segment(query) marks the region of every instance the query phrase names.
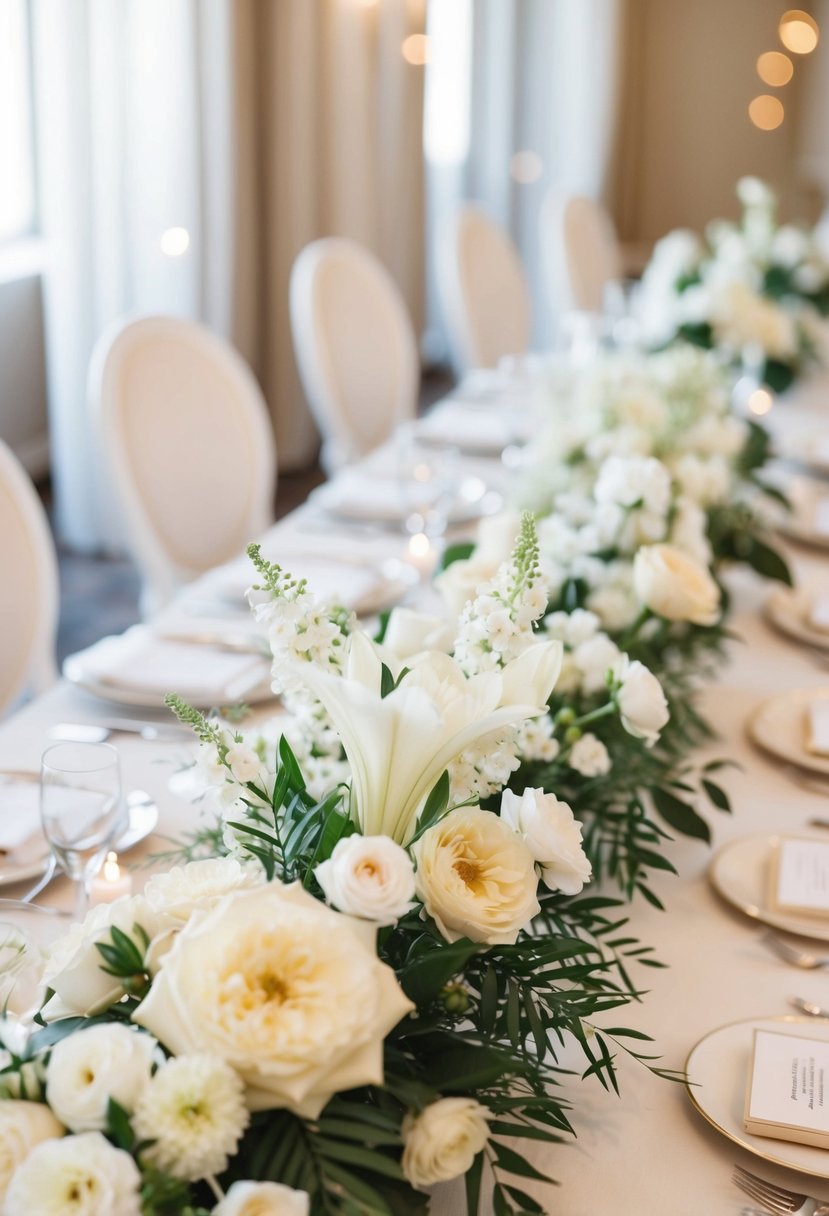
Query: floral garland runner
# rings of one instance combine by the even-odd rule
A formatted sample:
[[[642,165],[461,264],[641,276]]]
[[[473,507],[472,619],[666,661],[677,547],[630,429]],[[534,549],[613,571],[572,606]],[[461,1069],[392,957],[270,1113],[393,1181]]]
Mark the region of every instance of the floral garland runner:
[[[305,754],[323,761],[309,785],[285,733],[274,752],[171,698],[173,708],[201,739],[201,767],[214,783],[222,820],[198,842],[217,854],[151,877],[141,895],[96,909],[53,948],[46,969],[47,998],[32,1032],[7,1019],[0,1180],[4,1216],[71,1210],[69,1197],[83,1191],[88,1216],[197,1216],[423,1214],[429,1209],[426,1187],[464,1175],[468,1212],[476,1213],[486,1186],[498,1213],[543,1213],[542,1174],[516,1146],[524,1139],[557,1144],[573,1130],[559,1082],[565,1043],[584,1053],[584,1074],[615,1090],[614,1054],[625,1050],[659,1074],[635,1029],[594,1022],[638,998],[631,968],[656,962],[627,932],[619,900],[583,892],[592,868],[572,808],[542,787],[500,790],[530,752],[543,753],[600,788],[616,781],[593,729],[610,724],[624,736],[626,765],[653,755],[669,715],[659,682],[641,662],[617,650],[586,714],[565,690],[548,710],[566,653],[563,642],[537,631],[548,605],[534,527],[526,516],[512,556],[463,609],[450,653],[420,645],[438,626],[417,614],[391,616],[384,643],[372,641],[346,612],[317,604],[307,587],[250,550],[261,579],[253,597],[272,639],[275,687],[310,740]],[[322,789],[329,764],[340,765],[349,779]]]

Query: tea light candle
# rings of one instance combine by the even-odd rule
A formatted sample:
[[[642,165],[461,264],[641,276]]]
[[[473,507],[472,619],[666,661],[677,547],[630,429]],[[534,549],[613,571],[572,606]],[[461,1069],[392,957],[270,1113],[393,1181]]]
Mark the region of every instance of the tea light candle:
[[[131,895],[132,891],[132,877],[122,869],[118,862],[117,852],[109,852],[98,876],[94,879],[90,889],[90,905],[94,906],[113,902],[119,898]]]
[[[422,579],[428,579],[433,573],[437,560],[437,551],[426,534],[421,531],[411,536],[408,545],[408,560],[418,571]]]

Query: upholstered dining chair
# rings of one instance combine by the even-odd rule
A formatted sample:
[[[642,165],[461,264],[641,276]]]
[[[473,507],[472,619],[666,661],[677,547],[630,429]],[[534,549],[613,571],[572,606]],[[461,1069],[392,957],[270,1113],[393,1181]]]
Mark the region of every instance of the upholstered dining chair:
[[[6,444],[0,441],[0,571],[0,622],[0,715],[26,691],[41,692],[57,677],[54,652],[59,596],[58,570],[55,550],[44,509],[26,471]]]
[[[464,205],[449,221],[441,234],[437,273],[437,283],[453,361],[459,370],[495,367],[502,357],[527,352],[531,335],[531,302],[527,279],[516,248],[507,232],[476,205]]]
[[[540,240],[547,284],[551,293],[554,316],[573,310],[597,313],[602,311],[606,283],[621,279],[622,265],[617,236],[611,217],[601,204],[587,197],[562,194],[556,190],[550,190],[542,204],[540,219]]]
[[[361,457],[385,441],[399,424],[415,416],[419,383],[419,356],[413,327],[400,292],[389,273],[375,257],[356,242],[343,238],[323,238],[305,247],[294,262],[290,284],[290,314],[294,352],[307,401],[323,439],[322,464],[329,473]]]
[[[201,325],[173,317],[149,316],[118,323],[100,337],[90,363],[89,394],[113,491],[121,507],[132,553],[144,579],[142,606],[145,616],[165,604],[179,586],[235,555],[272,522],[276,477],[276,452],[271,422],[259,386],[242,358],[228,344]]]

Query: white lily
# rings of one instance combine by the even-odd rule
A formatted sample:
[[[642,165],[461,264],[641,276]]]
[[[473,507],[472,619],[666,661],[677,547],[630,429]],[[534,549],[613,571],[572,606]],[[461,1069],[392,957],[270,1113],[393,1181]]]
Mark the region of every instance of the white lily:
[[[412,668],[390,695],[381,698],[382,651],[360,632],[351,635],[349,655],[343,676],[336,676],[311,664],[303,668],[303,679],[325,708],[341,740],[351,768],[353,813],[363,835],[385,835],[404,845],[415,833],[418,815],[425,800],[444,770],[481,736],[543,714],[563,661],[559,642],[538,642],[501,670],[467,677],[452,656],[430,651],[414,658]]]

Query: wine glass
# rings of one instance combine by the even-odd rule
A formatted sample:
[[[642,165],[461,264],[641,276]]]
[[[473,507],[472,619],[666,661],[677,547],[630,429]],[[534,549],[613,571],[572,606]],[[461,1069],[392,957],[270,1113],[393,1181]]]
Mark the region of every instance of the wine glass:
[[[120,762],[117,750],[108,743],[54,743],[42,755],[40,781],[40,808],[44,834],[59,864],[75,884],[75,917],[81,920],[87,911],[89,885],[114,841],[125,827],[127,815],[121,794]]]
[[[439,545],[448,526],[450,514],[458,493],[459,467],[459,453],[455,447],[423,443],[410,429],[403,427],[398,438],[398,458],[399,482],[405,530],[409,536],[409,554],[422,573],[426,573],[425,565],[436,557]]]

